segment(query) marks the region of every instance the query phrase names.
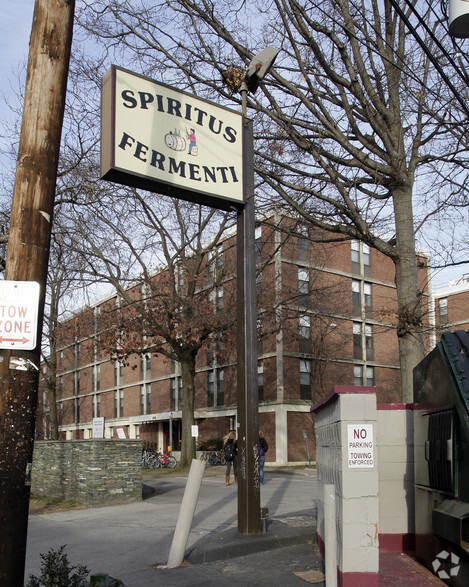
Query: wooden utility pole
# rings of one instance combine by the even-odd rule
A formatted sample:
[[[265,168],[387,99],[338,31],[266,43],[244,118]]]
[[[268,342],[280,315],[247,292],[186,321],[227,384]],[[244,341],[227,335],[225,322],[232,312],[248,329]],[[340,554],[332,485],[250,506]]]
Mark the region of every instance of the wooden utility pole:
[[[11,214],[5,274],[7,281],[30,281],[40,283],[38,318],[37,347],[30,351],[9,349],[0,351],[0,586],[5,587],[18,587],[24,584],[24,573],[29,503],[29,489],[27,475],[32,459],[39,376],[40,350],[48,260],[58,161],[72,36],[75,0],[36,0],[30,42],[23,114]]]

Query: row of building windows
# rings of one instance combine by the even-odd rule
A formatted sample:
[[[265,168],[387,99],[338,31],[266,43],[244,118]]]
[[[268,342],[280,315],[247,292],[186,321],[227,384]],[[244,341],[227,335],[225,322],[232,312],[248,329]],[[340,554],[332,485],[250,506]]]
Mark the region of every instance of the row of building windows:
[[[366,322],[353,322],[353,358],[365,362],[374,360],[373,335],[373,326]],[[353,316],[363,319],[372,318],[372,306],[371,283],[360,279],[352,279],[352,294]],[[221,367],[207,371],[207,394],[208,406],[223,406],[225,401],[224,384],[224,371]],[[351,250],[352,272],[364,276],[371,276],[371,256],[369,247],[357,241],[351,241]],[[304,356],[299,360],[300,382],[300,399],[312,400],[312,360]],[[299,317],[299,352],[303,355],[312,355],[311,317],[304,311]],[[124,389],[119,387],[123,383],[124,367],[122,362],[116,361],[114,371],[114,384],[117,388],[114,394],[114,418],[124,417]],[[311,304],[310,277],[308,268],[298,267],[298,306],[308,308]],[[374,385],[374,368],[366,364],[354,365],[354,381],[356,385]],[[172,411],[180,410],[182,398],[182,377],[171,378],[170,394]],[[151,383],[143,383],[140,387],[140,414],[151,414]],[[151,378],[151,353],[145,353],[140,356],[140,377],[142,381]],[[310,242],[306,235],[298,238],[298,252],[302,260],[309,261],[309,252]],[[222,251],[216,251],[210,264],[210,271],[214,278],[223,268]],[[219,309],[223,309],[223,287],[213,289],[210,301]],[[94,392],[99,391],[101,386],[100,364],[92,367],[92,388]],[[264,397],[264,376],[263,363],[259,360],[258,371],[258,392],[260,402]],[[100,417],[100,394],[95,394],[93,398],[93,417]],[[74,396],[80,395],[80,371],[76,370],[74,376]],[[75,421],[79,422],[80,414],[79,397],[74,398]],[[75,365],[79,366],[80,354],[80,346],[77,342],[74,346]],[[261,245],[259,227],[256,231],[256,250],[260,255]],[[211,364],[216,361],[215,344],[211,344],[208,355],[212,358]],[[258,346],[259,354],[262,354],[262,338]],[[171,369],[174,374],[175,364],[172,360]],[[63,357],[63,350],[59,355],[61,364]],[[60,377],[60,389],[63,381]]]

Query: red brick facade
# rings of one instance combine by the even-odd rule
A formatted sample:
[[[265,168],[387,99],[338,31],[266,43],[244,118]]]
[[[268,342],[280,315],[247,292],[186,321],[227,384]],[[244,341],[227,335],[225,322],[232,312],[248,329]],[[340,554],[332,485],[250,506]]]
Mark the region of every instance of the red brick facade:
[[[267,262],[258,281],[258,310],[263,319],[263,337],[259,345],[259,424],[269,444],[267,461],[279,464],[302,462],[315,458],[313,419],[309,409],[335,385],[376,385],[379,402],[401,401],[397,337],[395,330],[397,305],[393,262],[362,244],[348,241],[320,242],[324,234],[309,232],[310,240],[293,235],[288,237],[275,226],[289,227],[291,220],[284,218],[271,218],[257,229],[258,242],[263,244],[257,260]],[[112,297],[63,323],[58,355],[58,394],[60,434],[62,438],[87,438],[91,436],[93,417],[105,417],[106,437],[117,437],[120,428],[127,438],[142,438],[162,449],[170,443],[169,425],[172,421],[172,450],[179,448],[181,410],[179,392],[181,380],[178,364],[154,353],[147,361],[134,354],[123,367],[100,347],[100,317],[117,303]],[[203,348],[198,352],[195,382],[195,416],[199,431],[199,445],[211,439],[221,439],[228,430],[236,427],[236,397],[235,332],[233,328],[223,336],[222,351],[214,360],[209,348]],[[223,300],[231,299],[235,286],[233,271],[236,249],[231,236],[224,244],[224,264],[230,268],[231,276],[223,285]],[[421,284],[427,283],[427,269],[421,269]],[[276,304],[279,308],[275,315],[263,312]]]

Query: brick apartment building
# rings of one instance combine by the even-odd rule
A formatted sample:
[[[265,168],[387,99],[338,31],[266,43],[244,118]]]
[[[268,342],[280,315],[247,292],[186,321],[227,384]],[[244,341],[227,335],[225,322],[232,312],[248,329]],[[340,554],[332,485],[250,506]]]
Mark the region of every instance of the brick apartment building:
[[[447,287],[439,289],[431,294],[431,321],[436,327],[433,329],[431,342],[433,347],[440,333],[445,330],[469,330],[469,275],[465,274],[461,278],[450,281]]]
[[[256,229],[256,251],[258,263],[258,321],[259,325],[258,364],[259,425],[269,443],[268,461],[280,465],[306,462],[315,457],[314,425],[309,408],[336,385],[376,385],[380,402],[399,402],[401,397],[398,349],[395,327],[397,306],[393,262],[359,241],[331,240],[331,235],[296,225],[288,218],[281,216],[264,220]],[[57,352],[57,375],[59,434],[62,439],[92,438],[93,418],[104,418],[106,438],[140,438],[164,449],[172,442],[172,450],[177,452],[180,443],[182,382],[180,366],[176,361],[151,353],[131,355],[125,363],[110,357],[100,346],[101,335],[99,317],[108,308],[120,303],[115,295],[81,311],[63,325]],[[199,432],[198,445],[212,439],[221,439],[228,430],[236,428],[236,401],[235,328],[230,328],[217,343],[218,353],[209,345],[198,352],[195,379],[195,417]],[[233,266],[235,236],[230,235],[218,250],[217,263]],[[232,292],[235,276],[232,272],[211,296],[215,308],[229,299],[226,292]],[[420,274],[421,289],[428,295],[428,270],[422,267]],[[47,405],[42,415],[47,429]]]

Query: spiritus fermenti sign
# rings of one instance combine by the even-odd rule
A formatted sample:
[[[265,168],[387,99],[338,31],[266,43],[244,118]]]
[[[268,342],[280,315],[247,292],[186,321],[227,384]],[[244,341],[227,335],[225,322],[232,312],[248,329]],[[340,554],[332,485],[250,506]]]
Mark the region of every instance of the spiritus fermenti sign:
[[[101,175],[103,179],[205,204],[215,207],[226,209],[233,205],[242,207],[244,202],[243,143],[243,127],[241,114],[113,65],[103,78],[102,90],[101,137]]]

